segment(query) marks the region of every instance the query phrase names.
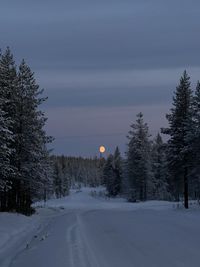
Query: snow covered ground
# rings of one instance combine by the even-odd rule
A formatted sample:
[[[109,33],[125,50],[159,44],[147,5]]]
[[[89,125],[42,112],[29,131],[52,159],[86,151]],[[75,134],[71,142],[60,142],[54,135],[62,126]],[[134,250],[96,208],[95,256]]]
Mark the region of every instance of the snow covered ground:
[[[63,267],[67,266],[72,267],[176,267],[200,267],[200,209],[194,209],[187,211],[183,209],[175,209],[172,203],[161,201],[152,201],[144,203],[128,203],[121,199],[112,200],[92,197],[90,193],[90,189],[85,189],[81,192],[73,192],[69,197],[58,200],[52,200],[47,202],[46,207],[42,208],[37,208],[38,214],[28,218],[20,215],[8,214],[0,214],[0,266],[23,267]],[[36,206],[41,206],[41,203],[37,203]]]

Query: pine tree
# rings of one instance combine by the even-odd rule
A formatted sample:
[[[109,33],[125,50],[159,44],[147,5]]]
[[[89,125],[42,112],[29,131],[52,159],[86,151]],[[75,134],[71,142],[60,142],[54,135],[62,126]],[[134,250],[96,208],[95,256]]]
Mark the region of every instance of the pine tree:
[[[54,177],[53,184],[54,190],[56,198],[61,198],[62,196],[63,179],[63,176],[62,169],[61,165],[59,161],[56,161],[54,164],[54,172],[53,179]]]
[[[8,101],[5,97],[5,88],[3,85],[4,78],[3,75],[3,70],[4,69],[0,68],[0,76],[1,80],[0,91],[0,192],[4,191],[6,182],[6,177],[9,176],[11,170],[10,165],[10,156],[12,152],[13,151],[9,148],[12,141],[12,132],[10,132],[9,128],[11,128],[11,122],[6,113],[3,109],[4,109],[5,105],[4,103]],[[1,58],[1,54],[0,53],[0,58]],[[0,206],[1,208],[1,204],[0,202]],[[0,60],[1,63],[1,59]]]
[[[151,159],[152,165],[152,169],[154,188],[155,190],[153,196],[155,199],[164,200],[168,200],[170,199],[169,186],[168,181],[168,177],[167,162],[165,145],[164,144],[161,135],[158,133],[153,143],[152,148]]]
[[[12,173],[13,169],[10,165],[10,158],[12,151],[10,148],[10,144],[12,141],[12,135],[9,129],[10,124],[8,119],[5,115],[5,113],[0,107],[0,210],[5,212],[6,208],[6,204],[7,192],[10,188],[10,183],[7,179],[7,177],[10,177]],[[0,103],[2,103],[2,101],[0,98]]]
[[[115,151],[114,155],[110,154],[107,159],[104,165],[103,172],[104,183],[105,183],[107,191],[109,196],[114,197],[121,193],[122,187],[122,161],[120,153],[118,146]]]
[[[12,143],[12,134],[9,129],[10,125],[9,119],[6,117],[6,113],[0,108],[0,180],[4,180],[9,175],[11,171],[10,166],[10,156],[12,152],[13,151],[9,148],[11,141]],[[0,98],[0,107],[2,102],[2,101]]]
[[[103,173],[105,183],[107,191],[109,196],[114,196],[114,191],[113,193],[114,185],[114,181],[115,179],[113,169],[113,156],[114,155],[110,154],[107,159],[104,166]]]
[[[1,140],[2,144],[1,147],[5,149],[2,152],[6,158],[7,167],[9,168],[9,173],[6,174],[6,177],[4,174],[4,185],[7,184],[4,188],[3,196],[4,200],[3,210],[14,210],[16,207],[16,185],[18,182],[18,176],[17,171],[14,164],[15,158],[15,148],[14,144],[16,124],[16,113],[17,115],[16,105],[18,97],[17,92],[18,84],[17,77],[16,68],[12,53],[8,47],[3,55],[1,55],[0,62],[0,90],[1,112],[1,117],[5,126],[2,125]]]
[[[122,160],[120,152],[118,147],[117,146],[113,156],[113,166],[114,178],[114,182],[113,195],[115,196],[122,192]]]
[[[151,188],[147,188],[151,181],[150,166],[150,146],[148,125],[143,121],[143,113],[138,113],[136,123],[131,125],[131,129],[129,132],[128,140],[129,138],[127,157],[127,162],[129,182],[130,190],[129,189],[130,195],[130,199],[137,201],[138,199],[142,201],[147,200],[148,194]]]
[[[174,185],[173,193],[177,201],[183,192],[184,196],[184,204],[185,208],[188,208],[188,182],[191,171],[191,143],[192,139],[191,134],[192,124],[192,91],[190,87],[190,78],[185,70],[180,80],[180,84],[177,86],[174,98],[173,99],[173,108],[171,108],[171,113],[166,116],[169,123],[169,127],[165,129],[162,129],[162,132],[170,136],[168,143],[168,155],[170,175]]]
[[[4,53],[0,58],[0,176],[0,209],[6,211],[16,211],[28,214],[32,213],[31,205],[33,198],[38,197],[41,190],[47,194],[47,189],[49,185],[51,169],[49,158],[49,152],[46,146],[48,142],[52,141],[52,138],[47,136],[44,130],[46,119],[43,113],[39,109],[40,104],[46,99],[40,97],[41,91],[35,81],[34,75],[23,60],[17,72],[17,69],[11,52],[8,47]]]
[[[191,189],[192,191],[193,189],[193,197],[198,198],[199,200],[200,196],[200,83],[198,80],[197,84],[194,97],[193,98],[193,129],[191,129],[191,131],[193,134],[193,139],[192,148],[193,154],[192,152],[193,158],[193,167],[194,173],[193,171],[193,176],[189,184]]]
[[[69,179],[70,180],[67,167],[65,157],[63,156],[61,156],[61,162],[62,178],[62,196],[66,196],[69,195],[70,185]]]
[[[25,212],[29,210],[35,193],[42,184],[46,184],[48,181],[49,166],[48,162],[49,154],[45,144],[51,141],[51,138],[47,136],[44,130],[44,126],[46,121],[43,112],[39,110],[39,106],[46,98],[39,97],[43,92],[35,82],[34,75],[26,64],[24,60],[23,60],[19,67],[18,80],[19,86],[18,92],[17,113],[17,126],[15,136],[15,140],[16,154],[15,159],[16,167],[20,176],[21,184],[18,189],[19,200],[24,203],[19,203],[19,207],[24,207],[26,211]]]

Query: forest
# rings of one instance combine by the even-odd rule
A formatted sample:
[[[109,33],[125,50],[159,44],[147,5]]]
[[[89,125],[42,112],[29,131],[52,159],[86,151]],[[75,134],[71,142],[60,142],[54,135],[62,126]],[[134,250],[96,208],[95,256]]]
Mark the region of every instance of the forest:
[[[100,186],[105,186],[109,197],[123,196],[130,202],[153,200],[183,201],[186,210],[189,206],[189,199],[199,199],[200,195],[200,85],[198,81],[195,89],[191,89],[190,78],[185,70],[173,95],[172,107],[166,117],[168,124],[168,128],[161,128],[161,132],[154,137],[150,135],[148,124],[144,120],[143,112],[139,113],[133,122],[127,135],[127,152],[122,156],[117,146],[114,153],[106,158],[88,158],[53,155],[53,151],[48,150],[48,144],[53,142],[54,137],[48,136],[44,128],[47,119],[40,105],[47,100],[35,79],[34,74],[23,59],[17,68],[11,51],[8,47],[5,52],[0,55],[0,211],[12,211],[29,215],[33,213],[32,203],[37,200],[46,200],[53,197],[58,198],[68,195],[71,188],[79,188],[83,186],[95,187]],[[165,143],[162,138],[163,134],[167,136]]]

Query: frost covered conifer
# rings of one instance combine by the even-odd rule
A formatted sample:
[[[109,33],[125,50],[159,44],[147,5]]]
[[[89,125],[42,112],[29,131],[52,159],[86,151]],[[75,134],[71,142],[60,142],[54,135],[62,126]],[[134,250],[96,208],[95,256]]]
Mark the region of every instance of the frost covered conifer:
[[[40,104],[47,99],[39,96],[44,92],[40,90],[35,80],[34,75],[23,59],[19,67],[18,80],[19,86],[18,94],[19,99],[17,107],[17,112],[18,118],[17,122],[18,128],[17,128],[15,141],[16,147],[16,166],[21,178],[21,182],[23,185],[22,192],[18,191],[20,193],[24,196],[26,202],[20,203],[28,208],[30,205],[35,192],[40,188],[41,184],[45,184],[45,178],[48,183],[48,174],[49,170],[48,157],[49,157],[47,147],[46,149],[46,144],[51,141],[51,138],[47,136],[44,127],[46,120],[43,112],[39,110]]]
[[[113,192],[114,196],[119,195],[117,194],[121,193],[122,189],[122,160],[120,152],[118,147],[117,146],[113,156],[113,164],[114,180],[114,185]]]
[[[191,144],[192,146],[193,154],[192,152],[193,158],[193,176],[190,183],[189,184],[193,194],[193,197],[200,199],[200,83],[198,80],[197,85],[195,91],[195,93],[193,99],[193,129],[191,129],[191,133],[193,134],[193,143]]]
[[[3,55],[1,55],[0,60],[0,93],[1,115],[1,134],[1,156],[2,160],[1,162],[2,166],[1,170],[2,174],[1,179],[4,179],[3,186],[3,192],[1,192],[1,209],[6,210],[15,209],[16,204],[15,200],[17,196],[13,196],[15,189],[17,181],[17,174],[14,162],[15,147],[14,144],[15,133],[16,119],[16,104],[18,96],[17,95],[17,85],[18,87],[16,68],[12,53],[8,47]]]
[[[192,91],[190,85],[190,78],[185,70],[182,77],[181,77],[179,85],[177,86],[175,94],[173,98],[173,106],[171,109],[171,113],[166,116],[168,120],[169,124],[169,128],[162,129],[162,132],[170,136],[168,143],[168,151],[169,169],[171,178],[174,186],[173,190],[173,194],[178,201],[180,196],[184,195],[184,204],[185,208],[188,208],[188,181],[190,176],[192,161],[191,163],[192,147],[191,143],[192,141],[191,129],[193,129],[192,110]]]
[[[104,181],[106,186],[107,191],[109,195],[109,196],[114,197],[121,193],[122,187],[122,161],[120,153],[119,148],[117,147],[114,153],[114,155],[110,154],[107,159],[104,165],[103,172]]]
[[[163,142],[161,135],[158,133],[153,143],[152,148],[151,158],[152,166],[152,173],[153,177],[154,189],[153,197],[154,199],[163,200],[169,200],[170,196],[169,190],[168,177],[167,163],[166,152],[166,147],[164,143]]]
[[[53,183],[53,187],[56,198],[60,198],[64,195],[62,194],[63,188],[63,178],[62,167],[59,161],[55,161],[54,164],[54,168]]]
[[[0,190],[2,198],[1,199],[4,197],[2,196],[4,191],[7,191],[6,187],[7,181],[7,177],[12,173],[12,169],[10,165],[10,156],[12,151],[10,148],[10,144],[12,140],[12,135],[9,129],[10,124],[9,120],[6,116],[5,112],[0,108]],[[0,106],[2,106],[2,99],[0,99]],[[0,207],[2,203],[2,201],[1,200],[0,203]]]
[[[127,157],[127,163],[129,182],[129,189],[130,199],[141,200],[143,201],[148,199],[148,192],[150,192],[150,188],[147,188],[149,184],[151,187],[150,152],[151,146],[149,138],[150,137],[149,133],[148,126],[143,120],[143,113],[138,113],[136,123],[132,124],[129,132],[128,139],[129,139]]]
[[[9,211],[13,210],[27,214],[31,213],[31,204],[34,197],[38,196],[42,185],[46,185],[49,180],[48,173],[50,168],[49,161],[49,154],[46,145],[52,139],[47,137],[44,128],[46,120],[43,113],[39,109],[39,105],[46,99],[40,97],[41,91],[35,81],[34,75],[23,60],[17,71],[13,57],[8,47],[0,59],[0,133],[1,141],[0,139],[1,177],[1,189],[3,186],[3,193],[1,190],[0,206],[1,210]]]
[[[113,196],[113,189],[114,181],[113,164],[113,156],[114,155],[110,154],[107,159],[104,166],[103,173],[105,183],[107,191],[109,196]]]

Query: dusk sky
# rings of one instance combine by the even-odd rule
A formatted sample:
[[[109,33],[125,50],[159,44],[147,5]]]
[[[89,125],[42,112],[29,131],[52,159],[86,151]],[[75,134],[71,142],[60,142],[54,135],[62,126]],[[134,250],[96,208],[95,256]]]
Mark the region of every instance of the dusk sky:
[[[157,0],[58,0],[6,1],[1,1],[0,14],[0,48],[5,51],[6,46],[10,46],[18,64],[23,57],[34,72],[38,82],[49,98],[43,107],[48,118],[47,128],[48,134],[55,136],[53,145],[55,154],[91,156],[98,155],[98,147],[103,144],[107,147],[108,153],[113,151],[117,145],[125,152],[126,137],[130,124],[134,122],[136,114],[142,111],[153,136],[157,133],[159,129],[167,124],[165,116],[171,106],[173,92],[183,71],[187,69],[194,85],[200,77],[200,60],[199,56],[200,42],[200,21],[199,17],[200,5],[200,0],[171,0],[165,1]]]

